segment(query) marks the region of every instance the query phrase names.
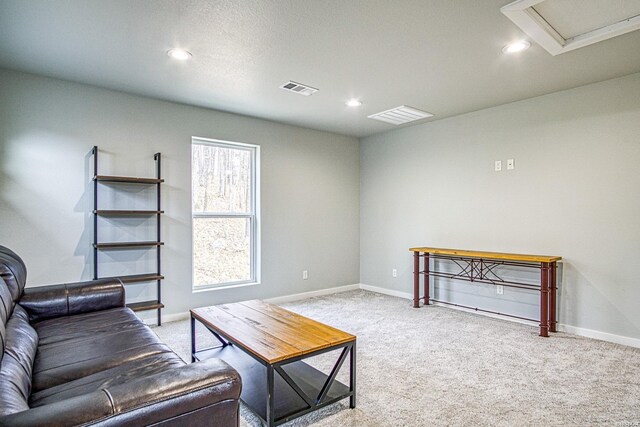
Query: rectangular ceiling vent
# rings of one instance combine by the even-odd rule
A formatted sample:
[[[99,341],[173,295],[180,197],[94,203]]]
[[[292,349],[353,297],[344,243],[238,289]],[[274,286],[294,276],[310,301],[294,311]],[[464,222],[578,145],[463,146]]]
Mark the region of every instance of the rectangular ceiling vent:
[[[302,84],[290,81],[280,86],[280,88],[291,92],[306,96],[309,96],[318,91],[318,89]]]
[[[368,116],[368,118],[381,121],[395,125],[399,125],[423,119],[434,116],[434,115],[428,112],[416,109],[408,106],[403,105],[398,107],[374,114]]]

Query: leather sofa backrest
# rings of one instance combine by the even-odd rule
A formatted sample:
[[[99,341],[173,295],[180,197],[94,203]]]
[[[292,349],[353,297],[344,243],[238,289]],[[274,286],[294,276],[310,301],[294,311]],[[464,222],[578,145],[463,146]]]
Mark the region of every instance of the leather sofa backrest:
[[[4,280],[0,276],[0,362],[4,354],[6,334],[6,324],[11,316],[13,310],[14,304],[10,293],[6,284]]]
[[[5,325],[12,313],[15,304],[10,293],[7,285],[2,277],[0,277],[0,323]]]
[[[0,356],[0,416],[22,411],[29,409],[28,400],[31,390],[33,365],[37,348],[38,338],[37,334],[29,322],[28,315],[24,309],[16,304],[23,292],[26,281],[26,267],[21,258],[8,248],[0,246],[0,341],[2,346]]]
[[[10,292],[10,294],[14,303],[19,300],[23,292],[26,282],[26,266],[20,257],[12,251],[4,246],[0,246],[0,276],[5,282]]]
[[[28,315],[20,305],[16,305],[11,316],[5,326],[4,354],[0,363],[0,416],[11,414],[29,409],[28,400],[31,393],[33,366],[37,348],[38,340],[37,334],[33,327],[29,324]]]

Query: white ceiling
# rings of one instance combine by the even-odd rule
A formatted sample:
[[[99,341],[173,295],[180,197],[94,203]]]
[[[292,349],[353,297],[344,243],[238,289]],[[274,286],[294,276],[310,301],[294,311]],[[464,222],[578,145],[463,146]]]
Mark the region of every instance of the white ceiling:
[[[265,0],[261,1],[227,0],[209,1],[201,0],[0,0],[0,67],[50,76],[157,98],[253,116],[306,127],[360,137],[397,128],[371,119],[366,116],[405,104],[436,114],[430,121],[624,75],[640,71],[640,30],[554,57],[534,43],[528,51],[510,57],[500,52],[506,43],[526,36],[499,10],[510,0]],[[301,96],[277,88],[291,80],[321,89],[312,96]],[[167,49],[181,46],[194,54],[191,62],[177,63],[166,56]],[[364,104],[358,108],[347,108],[343,102],[352,97],[360,98]],[[600,0],[608,5],[636,3],[640,0]]]

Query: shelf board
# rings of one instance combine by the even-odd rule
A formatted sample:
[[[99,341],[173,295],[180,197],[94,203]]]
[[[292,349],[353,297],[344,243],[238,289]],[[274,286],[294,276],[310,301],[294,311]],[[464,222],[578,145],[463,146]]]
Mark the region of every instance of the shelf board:
[[[156,178],[146,178],[132,177],[116,176],[96,175],[93,179],[99,182],[111,182],[120,183],[143,184],[158,184],[164,182],[164,179]]]
[[[123,242],[101,243],[94,243],[93,246],[98,249],[115,249],[138,248],[147,247],[160,246],[164,245],[164,242],[150,241],[145,241],[143,242]]]
[[[151,215],[164,214],[164,210],[94,210],[93,213],[100,216],[144,216]]]
[[[146,273],[144,274],[128,275],[105,277],[101,277],[98,279],[120,279],[124,284],[131,283],[145,282],[150,281],[163,280],[164,276],[153,273]]]
[[[146,301],[131,303],[127,304],[126,306],[135,312],[138,311],[144,311],[157,309],[164,308],[164,304],[161,303],[157,300],[149,300],[151,301]]]

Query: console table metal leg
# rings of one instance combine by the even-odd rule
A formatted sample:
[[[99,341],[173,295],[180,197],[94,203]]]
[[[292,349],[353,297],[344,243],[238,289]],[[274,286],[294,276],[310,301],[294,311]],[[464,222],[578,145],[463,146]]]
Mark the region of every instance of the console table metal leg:
[[[271,427],[275,426],[275,411],[274,388],[274,368],[271,364],[267,364],[267,392],[266,421],[267,427]]]
[[[429,267],[430,261],[429,253],[424,253],[424,304],[429,306],[430,302],[429,300],[430,298],[430,282]]]
[[[541,285],[540,294],[541,292],[540,301],[540,331],[539,335],[543,337],[548,337],[549,327],[549,263],[543,262],[541,265]]]
[[[550,275],[549,273],[550,281],[549,316],[549,332],[557,332],[556,306],[557,304],[556,300],[557,286],[557,266],[555,261],[550,264]]]
[[[354,393],[350,396],[350,408],[356,408],[356,342],[354,341],[350,351],[350,392]]]
[[[414,287],[413,292],[414,290],[413,307],[415,308],[419,308],[419,280],[420,258],[420,252],[414,252]]]
[[[195,324],[195,318],[191,314],[190,321],[191,343],[191,362],[194,363],[195,361],[196,345]]]

